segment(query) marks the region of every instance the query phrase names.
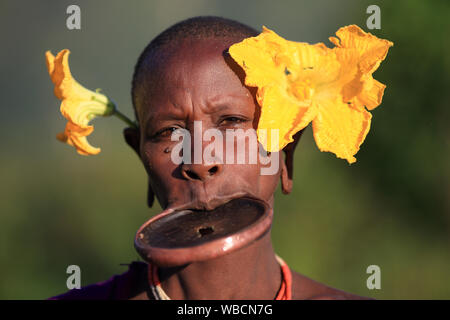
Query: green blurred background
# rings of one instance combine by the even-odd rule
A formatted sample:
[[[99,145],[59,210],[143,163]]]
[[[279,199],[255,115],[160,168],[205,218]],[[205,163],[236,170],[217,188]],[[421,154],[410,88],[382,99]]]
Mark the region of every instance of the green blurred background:
[[[296,152],[293,194],[286,196],[277,191],[274,224],[272,230],[275,249],[295,270],[326,284],[360,295],[389,299],[450,298],[450,125],[450,43],[450,1],[404,1],[272,1],[27,1],[2,0],[0,4],[1,132],[0,271],[0,299],[43,299],[66,291],[67,265],[75,264],[81,267],[82,285],[105,280],[114,274],[124,272],[127,267],[119,265],[139,258],[133,247],[133,237],[138,227],[152,215],[160,211],[158,204],[150,211],[146,206],[146,174],[138,159],[122,138],[123,123],[116,119],[98,119],[89,141],[103,150],[98,156],[83,157],[54,138],[65,126],[45,65],[44,52],[49,49],[55,53],[66,47],[72,51],[70,62],[73,75],[86,87],[94,89],[99,87],[116,101],[123,112],[132,117],[130,82],[137,57],[148,42],[165,28],[185,18],[200,15],[217,15],[235,19],[259,29],[265,25],[289,40],[330,43],[326,40],[341,26],[353,24],[396,43],[374,77],[387,85],[382,105],[373,111],[372,128],[357,156],[358,161],[351,166],[329,153],[320,153],[314,143],[311,128],[307,129]],[[71,3],[81,6],[81,30],[68,30],[66,9]],[[372,3],[381,7],[381,30],[368,30],[366,9]],[[381,268],[381,290],[368,290],[366,268],[373,263]]]

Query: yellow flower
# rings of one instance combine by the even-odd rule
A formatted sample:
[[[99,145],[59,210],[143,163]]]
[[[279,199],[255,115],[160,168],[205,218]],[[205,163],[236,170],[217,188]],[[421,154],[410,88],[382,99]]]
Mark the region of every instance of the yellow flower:
[[[61,100],[60,110],[63,116],[68,120],[64,132],[58,134],[57,139],[75,147],[78,153],[84,155],[91,155],[98,154],[101,149],[90,145],[86,137],[93,132],[94,127],[88,123],[97,116],[108,116],[114,114],[116,110],[114,103],[101,93],[89,90],[80,85],[72,76],[70,70],[68,62],[69,50],[64,49],[55,56],[49,51],[46,52],[46,59],[48,71],[51,79],[54,84],[54,93],[57,98]]]
[[[322,43],[311,45],[307,43],[289,41],[284,39],[265,27],[260,35],[246,39],[229,47],[229,53],[244,70],[246,74],[245,84],[257,88],[257,100],[262,109],[258,125],[258,138],[266,150],[272,152],[280,150],[293,140],[292,136],[312,122],[314,138],[319,149],[335,153],[338,158],[346,159],[350,163],[356,162],[355,156],[370,129],[371,115],[366,109],[371,110],[378,106],[381,102],[385,86],[373,78],[372,74],[384,59],[392,42],[374,36],[365,32],[355,25],[339,28],[336,34],[340,39],[331,36],[330,41],[337,46],[331,49]],[[271,129],[278,129],[280,138],[278,146],[271,143],[267,136]]]

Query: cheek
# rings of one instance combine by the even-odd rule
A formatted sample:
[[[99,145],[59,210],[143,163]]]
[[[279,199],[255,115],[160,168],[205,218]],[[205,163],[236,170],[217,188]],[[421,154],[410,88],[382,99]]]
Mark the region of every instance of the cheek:
[[[260,192],[262,196],[266,199],[270,199],[273,195],[274,194],[279,182],[279,175],[267,175],[265,176],[261,176],[260,182],[261,188]]]
[[[170,143],[160,143],[156,144],[152,143],[144,143],[141,148],[142,159],[141,159],[149,176],[156,181],[165,181],[167,178],[172,176],[172,172],[178,167],[172,162],[171,157],[171,147],[172,147]]]
[[[280,151],[279,153],[272,153],[269,157],[270,161],[263,164],[259,163],[258,167],[260,178],[259,176],[260,194],[266,199],[272,197],[277,187],[280,180],[281,170],[283,163],[283,157]]]
[[[230,139],[226,136],[223,146],[224,150],[223,160],[226,158],[226,153],[230,151],[230,144],[234,147],[231,158],[237,163],[239,163],[237,154],[244,155],[241,159],[245,161],[246,164],[225,165],[225,175],[232,176],[235,181],[239,181],[245,185],[256,194],[267,200],[272,196],[276,189],[279,181],[283,158],[282,153],[273,153],[268,156],[263,156],[266,154],[262,146],[257,139],[256,132],[249,137],[244,135],[237,135],[236,139]]]

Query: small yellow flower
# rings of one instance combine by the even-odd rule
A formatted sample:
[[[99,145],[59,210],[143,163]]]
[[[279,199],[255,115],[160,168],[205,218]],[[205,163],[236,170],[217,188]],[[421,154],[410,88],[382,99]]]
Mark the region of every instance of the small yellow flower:
[[[101,93],[92,91],[85,88],[74,79],[71,74],[68,62],[69,50],[64,49],[55,56],[49,51],[46,52],[46,59],[48,71],[51,79],[54,84],[54,93],[57,98],[61,100],[60,110],[63,116],[68,120],[64,132],[58,134],[57,139],[70,145],[75,147],[78,153],[84,155],[91,155],[98,154],[101,149],[90,145],[86,137],[93,132],[94,127],[88,123],[97,116],[108,116],[114,114],[116,110],[114,103]]]
[[[307,43],[289,41],[284,39],[265,27],[260,35],[246,39],[229,47],[229,53],[244,70],[246,74],[245,84],[257,88],[257,100],[262,109],[258,125],[258,138],[266,150],[272,152],[280,150],[293,140],[293,135],[304,128],[311,122],[316,143],[320,150],[334,152],[338,158],[346,159],[350,164],[356,161],[354,156],[368,133],[372,116],[366,109],[371,110],[378,106],[381,102],[385,86],[373,78],[372,74],[384,59],[393,43],[365,32],[355,25],[339,28],[336,34],[340,39],[331,36],[330,41],[337,46],[331,49],[322,43],[311,45]],[[272,145],[265,133],[278,128],[280,139],[279,145]]]

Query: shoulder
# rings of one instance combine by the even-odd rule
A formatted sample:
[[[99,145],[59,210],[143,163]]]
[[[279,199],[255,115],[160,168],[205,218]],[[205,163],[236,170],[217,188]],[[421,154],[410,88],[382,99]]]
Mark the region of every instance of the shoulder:
[[[291,269],[292,277],[292,299],[295,300],[373,300],[373,298],[364,297],[349,293],[345,292],[341,290],[330,287],[324,284],[318,282],[292,270]]]
[[[145,290],[142,285],[142,278],[147,276],[147,264],[143,262],[135,261],[128,265],[128,270],[121,274],[112,276],[112,277],[105,281],[93,284],[77,289],[70,290],[65,293],[49,298],[49,300],[116,300],[129,299],[134,297]]]

